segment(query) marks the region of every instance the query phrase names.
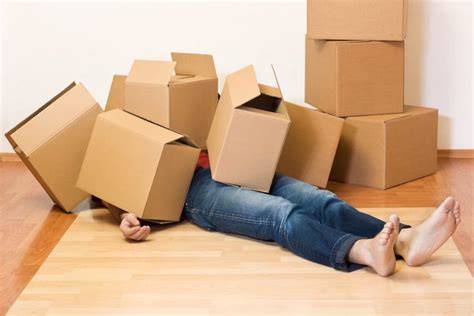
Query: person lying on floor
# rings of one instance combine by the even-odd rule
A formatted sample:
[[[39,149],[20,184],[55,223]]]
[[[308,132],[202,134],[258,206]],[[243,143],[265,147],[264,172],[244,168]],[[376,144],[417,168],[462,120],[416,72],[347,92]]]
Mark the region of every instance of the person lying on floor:
[[[266,241],[274,241],[295,254],[311,261],[345,271],[353,271],[367,265],[381,276],[389,276],[394,272],[396,257],[401,257],[409,266],[418,266],[427,262],[431,256],[454,232],[460,221],[460,204],[450,196],[420,225],[413,227],[400,223],[397,215],[391,215],[386,223],[359,211],[340,199],[333,193],[283,175],[276,175],[269,194],[244,189],[212,180],[206,152],[202,152],[186,199],[183,214],[191,222],[207,230],[240,235]],[[150,232],[150,226],[146,224],[142,225],[134,214],[124,212],[105,203],[114,217],[120,221],[120,230],[127,239],[139,241],[146,239]]]

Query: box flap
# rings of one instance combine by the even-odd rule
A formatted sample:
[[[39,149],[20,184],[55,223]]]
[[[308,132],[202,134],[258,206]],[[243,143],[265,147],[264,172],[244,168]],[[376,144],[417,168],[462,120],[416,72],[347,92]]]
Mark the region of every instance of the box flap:
[[[61,92],[59,97],[53,99],[51,103],[49,102],[39,110],[8,133],[7,137],[14,142],[15,151],[21,150],[27,156],[31,155],[35,150],[47,142],[58,133],[65,128],[81,115],[97,104],[95,100],[81,83],[69,86],[66,92]]]
[[[114,109],[114,110],[106,112],[100,115],[103,119],[112,120],[116,124],[123,126],[130,130],[143,136],[151,138],[162,143],[169,143],[175,141],[180,140],[183,136],[168,129],[160,126],[151,122],[144,120],[134,115],[119,109]]]
[[[271,66],[274,76],[277,87],[279,93],[279,97],[282,98],[283,98],[283,95],[281,91],[281,86],[280,86],[278,78],[276,72],[274,65],[272,64]]]
[[[182,135],[180,139],[177,140],[182,143],[190,146],[196,148],[200,148],[191,138],[185,135]]]
[[[114,75],[111,85],[106,105],[105,110],[106,111],[112,110],[116,108],[123,109],[125,102],[125,83],[127,76],[121,75]]]
[[[212,55],[200,54],[184,53],[172,52],[171,55],[173,61],[177,63],[176,66],[176,73],[179,75],[191,75],[209,77],[216,78],[217,76],[215,66]]]
[[[137,83],[157,85],[167,85],[171,80],[177,62],[146,60],[135,60],[130,71],[128,76],[126,80],[127,83]]]
[[[228,75],[225,82],[224,93],[228,93],[233,107],[235,108],[243,104],[260,95],[260,91],[253,65],[248,66],[238,71]]]

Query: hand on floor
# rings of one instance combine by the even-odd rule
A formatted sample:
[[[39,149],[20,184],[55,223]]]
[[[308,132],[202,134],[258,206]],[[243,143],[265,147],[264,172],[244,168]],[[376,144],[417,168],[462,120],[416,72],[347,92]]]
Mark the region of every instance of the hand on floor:
[[[150,226],[141,226],[139,221],[135,215],[130,213],[122,214],[122,220],[120,225],[120,229],[126,239],[137,241],[141,241],[146,240],[150,233]]]

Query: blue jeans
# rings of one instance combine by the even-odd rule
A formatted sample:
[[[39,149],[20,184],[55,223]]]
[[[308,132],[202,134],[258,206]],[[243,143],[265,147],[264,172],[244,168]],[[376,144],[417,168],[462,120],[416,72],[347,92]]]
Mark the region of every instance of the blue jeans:
[[[330,191],[319,189],[311,185],[283,175],[276,175],[269,194],[262,193],[238,187],[217,182],[211,179],[210,169],[198,169],[195,174],[185,203],[184,214],[190,221],[207,230],[242,235],[260,240],[273,241],[297,255],[309,260],[344,271],[353,271],[363,266],[348,262],[348,253],[356,241],[363,238],[372,238],[381,231],[385,223],[379,219],[358,211],[348,204],[338,198]]]

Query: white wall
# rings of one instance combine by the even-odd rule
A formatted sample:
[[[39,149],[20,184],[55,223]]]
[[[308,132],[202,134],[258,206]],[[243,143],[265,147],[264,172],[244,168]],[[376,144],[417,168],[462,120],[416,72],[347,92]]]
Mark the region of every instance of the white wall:
[[[82,81],[101,104],[105,103],[112,75],[116,73],[126,73],[134,58],[168,59],[170,50],[213,53],[220,76],[251,63],[256,65],[258,78],[265,82],[271,82],[270,63],[275,64],[286,99],[296,102],[304,102],[304,43],[306,8],[305,0],[272,2],[266,1],[194,1],[187,3],[172,1],[160,1],[153,3],[116,2],[111,0],[103,2],[67,3],[35,1],[35,2],[6,2],[2,11],[2,67],[0,117],[0,129],[2,134],[46,101],[73,80]],[[409,35],[407,40],[406,87],[406,103],[436,106],[441,110],[439,148],[474,148],[472,133],[472,8],[469,0],[411,0],[409,14]],[[0,151],[11,151],[10,147],[2,136]]]

